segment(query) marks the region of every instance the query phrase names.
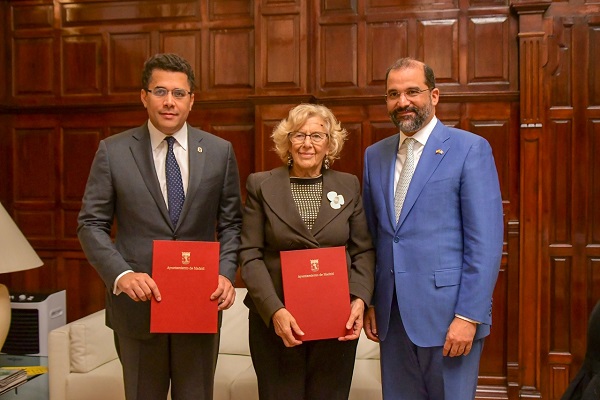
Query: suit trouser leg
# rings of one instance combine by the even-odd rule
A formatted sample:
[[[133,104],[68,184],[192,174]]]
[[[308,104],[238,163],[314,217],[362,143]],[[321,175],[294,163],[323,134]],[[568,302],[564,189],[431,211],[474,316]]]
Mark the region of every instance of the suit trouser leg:
[[[470,352],[468,356],[448,357],[443,357],[443,368],[445,399],[470,400],[474,399],[476,394],[480,358],[483,350],[484,338],[474,341]]]
[[[120,358],[123,368],[126,396],[127,400],[165,400],[171,383],[171,395],[174,400],[192,399],[197,400],[212,400],[213,393],[214,375],[218,350],[219,336],[215,334],[156,334],[151,339],[141,340],[119,335],[118,336]]]
[[[390,318],[390,325],[386,339],[381,342],[381,359],[383,398],[387,400],[469,400],[474,398],[477,383],[478,369],[480,357],[483,346],[483,339],[474,341],[472,350],[468,356],[452,357],[443,357],[443,346],[433,347],[420,347],[415,345],[408,336],[403,325],[396,302],[394,301]]]
[[[348,341],[339,341],[336,339],[329,339],[327,340],[318,340],[310,342],[305,342],[302,346],[306,345],[307,374],[306,385],[306,399],[309,400],[348,400],[353,373],[358,340]]]
[[[305,342],[299,346],[287,348],[280,337],[276,335],[272,326],[267,327],[259,315],[250,311],[249,322],[249,340],[252,359],[258,380],[260,400],[342,400],[348,398],[351,382],[357,345],[358,341],[341,342],[336,339],[311,341]]]

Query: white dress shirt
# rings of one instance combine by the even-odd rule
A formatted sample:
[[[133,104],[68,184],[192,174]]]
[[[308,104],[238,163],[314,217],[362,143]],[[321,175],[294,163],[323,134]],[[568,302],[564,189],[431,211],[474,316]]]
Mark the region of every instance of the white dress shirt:
[[[168,149],[168,144],[164,139],[168,136],[161,132],[148,121],[148,126],[150,134],[155,170],[159,181],[162,193],[168,208],[168,203],[166,177],[166,157]],[[173,147],[174,153],[181,172],[184,193],[187,194],[189,176],[188,145],[187,124],[184,124],[181,129],[172,135],[176,140]]]
[[[415,133],[412,137],[416,140],[413,150],[414,151],[415,169],[416,170],[418,163],[423,152],[423,149],[426,143],[438,120],[435,114],[431,121],[420,130]],[[394,187],[393,193],[395,193],[398,182],[407,154],[407,147],[404,141],[408,136],[401,131],[400,132],[400,139],[396,162],[395,166]]]

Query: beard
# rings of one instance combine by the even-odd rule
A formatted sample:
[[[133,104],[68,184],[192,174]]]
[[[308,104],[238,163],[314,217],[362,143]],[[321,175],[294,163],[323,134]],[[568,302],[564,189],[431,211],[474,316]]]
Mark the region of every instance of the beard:
[[[404,133],[414,133],[421,129],[432,113],[433,107],[430,100],[427,104],[420,108],[413,106],[395,109],[389,112],[390,117],[393,123]],[[414,112],[414,116],[407,116],[399,117],[398,113],[407,112]]]

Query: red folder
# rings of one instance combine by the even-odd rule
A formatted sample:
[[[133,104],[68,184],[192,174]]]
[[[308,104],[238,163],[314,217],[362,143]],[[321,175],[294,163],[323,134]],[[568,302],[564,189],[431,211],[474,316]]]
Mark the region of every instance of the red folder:
[[[286,309],[292,314],[305,335],[297,338],[303,341],[322,339],[337,338],[352,333],[344,327],[350,315],[350,298],[345,247],[322,248],[280,252],[285,305]]]
[[[218,301],[210,301],[210,295],[216,290],[218,283],[219,261],[219,242],[213,242],[159,240],[154,240],[153,245],[153,260],[152,277],[155,281],[161,294],[161,302],[152,299],[150,331],[154,333],[217,333]]]

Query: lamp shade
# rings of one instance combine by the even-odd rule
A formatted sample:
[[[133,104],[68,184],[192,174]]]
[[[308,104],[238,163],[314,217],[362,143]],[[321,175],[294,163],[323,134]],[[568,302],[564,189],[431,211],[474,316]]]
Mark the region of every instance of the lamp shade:
[[[38,256],[23,234],[1,204],[0,205],[0,273],[7,273],[21,271],[36,268],[42,266],[43,262]]]

